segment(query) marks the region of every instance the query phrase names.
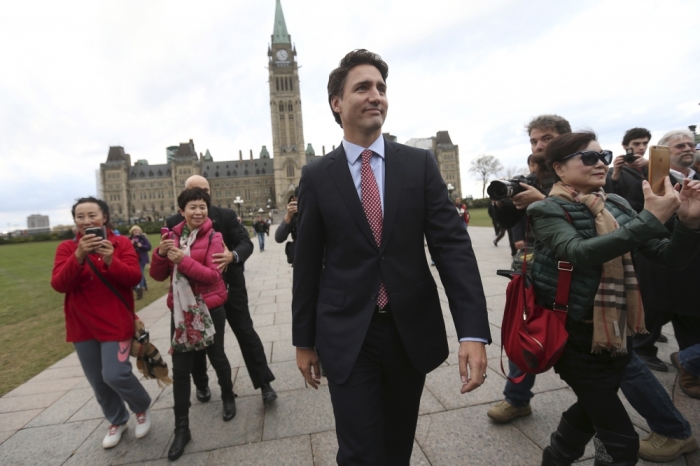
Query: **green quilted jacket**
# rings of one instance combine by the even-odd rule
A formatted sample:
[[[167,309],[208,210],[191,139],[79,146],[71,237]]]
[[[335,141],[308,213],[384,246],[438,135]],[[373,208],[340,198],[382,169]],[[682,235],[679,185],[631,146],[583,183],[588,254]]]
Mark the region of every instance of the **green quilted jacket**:
[[[558,277],[558,260],[566,260],[574,265],[570,292],[568,317],[578,321],[592,319],[594,298],[601,278],[602,264],[635,249],[652,260],[673,268],[684,268],[700,249],[700,232],[687,228],[678,221],[672,236],[663,224],[646,209],[637,214],[622,197],[608,193],[606,205],[621,227],[608,235],[596,236],[594,217],[585,205],[551,197],[532,204],[527,211],[530,221],[530,226],[536,239],[534,263],[532,269],[535,293],[539,304],[551,309],[555,299]],[[570,223],[564,211],[569,213]]]

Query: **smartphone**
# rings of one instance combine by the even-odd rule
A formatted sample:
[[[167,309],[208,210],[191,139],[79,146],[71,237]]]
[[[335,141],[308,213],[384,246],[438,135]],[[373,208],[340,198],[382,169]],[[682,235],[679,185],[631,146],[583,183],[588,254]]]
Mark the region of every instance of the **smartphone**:
[[[161,236],[166,235],[168,235],[170,232],[169,228],[166,227],[162,227],[160,230],[160,232]]]
[[[660,146],[656,145],[650,147],[648,170],[648,180],[651,186],[653,192],[657,195],[663,195],[665,190],[664,187],[664,178],[669,175],[670,167],[670,150],[668,146]]]
[[[85,234],[93,234],[100,238],[105,239],[106,235],[104,230],[103,227],[93,227],[89,228],[85,228]]]

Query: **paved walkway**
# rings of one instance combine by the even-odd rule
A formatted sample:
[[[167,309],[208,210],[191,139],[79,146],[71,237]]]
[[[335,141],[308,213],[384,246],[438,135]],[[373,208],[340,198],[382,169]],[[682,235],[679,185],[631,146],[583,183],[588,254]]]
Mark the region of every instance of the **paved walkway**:
[[[192,398],[191,423],[193,438],[178,463],[190,465],[334,465],[337,446],[331,405],[327,385],[317,391],[307,388],[296,367],[291,339],[291,269],[286,263],[282,245],[275,244],[269,236],[266,253],[255,252],[247,264],[246,276],[254,322],[277,380],[273,384],[280,397],[272,407],[264,407],[259,392],[254,391],[235,338],[229,328],[226,334],[227,353],[233,367],[234,389],[238,393],[236,418],[227,424],[222,421],[220,395],[216,383],[212,384],[212,401],[202,404]],[[487,383],[474,392],[461,396],[456,353],[457,343],[444,292],[440,291],[452,353],[443,365],[428,375],[422,401],[412,460],[412,465],[539,465],[542,451],[561,414],[574,400],[574,395],[553,372],[538,376],[534,390],[533,415],[506,425],[494,425],[485,414],[491,404],[502,399],[504,380],[500,370],[500,328],[507,280],[495,275],[495,269],[509,267],[509,250],[505,241],[496,249],[491,243],[493,230],[489,228],[470,228],[486,293],[494,343],[487,348],[489,363]],[[154,381],[143,382],[153,399],[153,428],[145,439],[135,440],[133,415],[123,441],[112,450],[104,450],[100,444],[108,428],[76,357],[72,354],[0,399],[0,465],[82,465],[131,464],[165,465],[173,430],[172,397],[171,388],[160,389]],[[167,353],[169,317],[164,297],[140,312],[159,348]],[[674,387],[677,372],[672,367],[668,373],[655,373],[694,426],[694,431],[700,433],[700,403],[687,397]],[[658,345],[664,362],[677,347],[672,337],[672,343]],[[677,460],[670,465],[700,465],[700,455],[696,452],[692,457]],[[630,408],[633,421],[643,437],[648,429],[647,424]],[[580,465],[593,465],[593,451],[590,445]],[[437,271],[433,269],[436,280],[440,285]]]

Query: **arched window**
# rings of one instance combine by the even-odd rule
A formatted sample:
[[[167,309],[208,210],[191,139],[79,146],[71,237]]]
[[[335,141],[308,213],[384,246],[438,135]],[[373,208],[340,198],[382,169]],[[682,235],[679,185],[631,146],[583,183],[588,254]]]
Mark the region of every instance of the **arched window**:
[[[291,112],[293,111],[293,106],[291,102],[288,105],[288,111]]]
[[[290,80],[289,84],[290,90],[293,90],[293,81],[291,77]]]
[[[279,91],[280,89],[279,77],[277,77],[276,80],[276,90]]]
[[[287,166],[287,176],[290,177],[294,177],[294,164],[291,162],[289,162]]]
[[[279,110],[280,112],[284,112],[284,104],[280,103],[282,104],[279,104]]]

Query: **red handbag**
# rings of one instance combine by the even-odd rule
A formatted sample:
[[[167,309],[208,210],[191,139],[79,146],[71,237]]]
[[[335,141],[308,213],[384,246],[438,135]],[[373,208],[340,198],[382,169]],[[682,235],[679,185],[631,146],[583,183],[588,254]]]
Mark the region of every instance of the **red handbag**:
[[[498,270],[497,274],[511,278],[506,293],[506,302],[501,329],[502,353],[504,349],[509,359],[521,370],[527,374],[536,374],[546,372],[558,361],[564,350],[568,337],[565,326],[573,267],[568,261],[558,261],[559,272],[556,298],[551,310],[535,303],[534,289],[526,274],[527,261],[523,260],[522,272]],[[519,383],[525,378],[524,374],[515,378],[508,377],[511,382]],[[505,373],[501,359],[501,370]],[[525,256],[527,256],[527,246],[525,246]]]

